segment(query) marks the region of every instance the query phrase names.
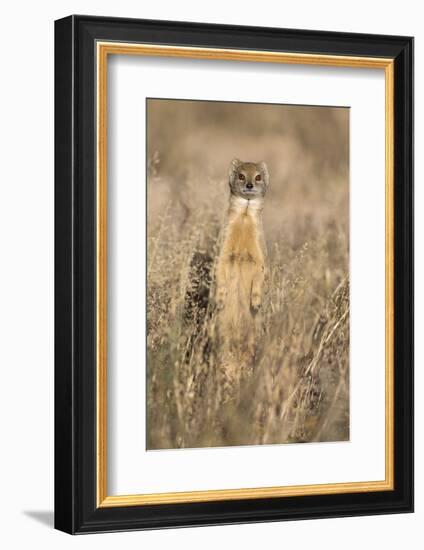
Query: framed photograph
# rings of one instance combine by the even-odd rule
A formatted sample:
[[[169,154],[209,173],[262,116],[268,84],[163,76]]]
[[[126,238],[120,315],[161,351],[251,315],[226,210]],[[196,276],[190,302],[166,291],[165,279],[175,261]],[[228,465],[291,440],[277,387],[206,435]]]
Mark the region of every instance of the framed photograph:
[[[55,22],[55,527],[72,534],[125,530],[408,512],[413,508],[413,38],[403,37],[76,16]]]

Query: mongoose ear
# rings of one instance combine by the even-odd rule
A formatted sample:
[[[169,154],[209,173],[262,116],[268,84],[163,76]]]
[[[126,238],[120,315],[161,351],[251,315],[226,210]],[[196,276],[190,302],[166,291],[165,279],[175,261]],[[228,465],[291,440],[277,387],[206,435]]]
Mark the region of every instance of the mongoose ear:
[[[258,165],[263,175],[263,178],[266,185],[268,185],[269,181],[269,174],[267,164],[263,161],[262,161],[258,163]]]
[[[230,163],[230,167],[229,172],[230,180],[232,179],[234,175],[237,171],[237,169],[240,165],[241,164],[241,160],[237,159],[233,159]]]

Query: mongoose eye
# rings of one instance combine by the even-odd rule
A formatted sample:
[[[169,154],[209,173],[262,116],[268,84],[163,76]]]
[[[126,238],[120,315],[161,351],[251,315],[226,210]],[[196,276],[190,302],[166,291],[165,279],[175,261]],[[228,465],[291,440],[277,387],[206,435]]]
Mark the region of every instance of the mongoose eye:
[[[239,179],[242,181],[246,180],[245,179],[245,176],[244,175],[240,173],[239,175]]]
[[[261,182],[261,176],[259,173],[257,176],[256,174],[255,180],[259,182],[260,180]]]

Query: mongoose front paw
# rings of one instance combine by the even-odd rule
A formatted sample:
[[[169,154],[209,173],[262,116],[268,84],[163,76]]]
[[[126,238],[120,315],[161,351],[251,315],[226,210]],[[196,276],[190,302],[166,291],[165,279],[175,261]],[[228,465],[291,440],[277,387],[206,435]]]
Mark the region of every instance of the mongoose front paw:
[[[258,294],[252,294],[251,301],[251,307],[252,313],[256,314],[260,309],[262,305],[261,300],[261,296]]]
[[[219,312],[220,311],[223,309],[224,305],[224,300],[217,300],[216,303],[216,308]]]
[[[226,294],[224,289],[218,289],[216,296],[216,306],[217,310],[222,310],[223,308],[224,307]]]

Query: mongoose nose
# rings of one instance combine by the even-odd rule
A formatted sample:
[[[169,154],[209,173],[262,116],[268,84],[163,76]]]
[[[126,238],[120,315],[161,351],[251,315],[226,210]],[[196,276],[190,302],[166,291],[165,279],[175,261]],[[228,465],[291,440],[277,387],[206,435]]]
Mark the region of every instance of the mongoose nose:
[[[249,184],[248,182],[246,186],[248,189],[252,189],[253,187],[253,183],[249,182]]]

